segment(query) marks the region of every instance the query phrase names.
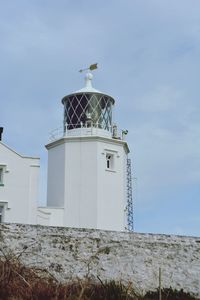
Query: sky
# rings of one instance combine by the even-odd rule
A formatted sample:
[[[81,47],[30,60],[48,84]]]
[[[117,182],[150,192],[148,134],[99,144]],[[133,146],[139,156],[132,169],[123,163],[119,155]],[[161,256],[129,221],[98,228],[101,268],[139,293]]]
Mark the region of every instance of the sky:
[[[128,156],[132,159],[133,185],[134,217],[135,232],[144,232],[200,236],[200,82],[200,0],[111,0],[107,1],[87,0],[18,0],[0,1],[0,126],[4,126],[3,142],[21,154],[41,157],[40,194],[40,204],[45,204],[46,197],[47,151],[44,146],[48,143],[51,131],[62,126],[63,118],[63,107],[60,101],[64,96],[83,87],[85,78],[77,71],[94,63],[98,63],[99,68],[94,73],[93,86],[115,98],[114,119],[120,129],[128,129],[127,141],[131,152]]]

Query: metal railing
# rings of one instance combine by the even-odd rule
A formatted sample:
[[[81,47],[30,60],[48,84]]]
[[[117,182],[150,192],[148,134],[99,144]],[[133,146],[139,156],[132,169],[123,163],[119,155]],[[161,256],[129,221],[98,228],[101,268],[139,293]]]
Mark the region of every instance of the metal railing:
[[[102,132],[107,132],[109,137],[110,133],[113,139],[125,140],[125,137],[129,131],[120,129],[118,135],[118,130],[116,125],[109,126],[108,130],[102,127],[100,123],[93,123],[92,121],[88,121],[85,123],[81,122],[76,124],[66,123],[64,127],[62,126],[59,127],[53,130],[49,133],[49,140],[52,141],[56,140],[64,136],[71,136],[74,131],[75,134],[75,132],[79,135],[85,135],[87,129],[87,135],[92,134],[90,135],[97,134],[98,134],[98,130],[102,130]]]

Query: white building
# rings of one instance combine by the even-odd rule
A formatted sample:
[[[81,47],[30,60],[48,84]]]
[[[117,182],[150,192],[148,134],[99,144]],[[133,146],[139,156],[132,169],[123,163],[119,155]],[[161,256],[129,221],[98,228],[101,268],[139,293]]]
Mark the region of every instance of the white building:
[[[112,97],[97,90],[92,87],[92,73],[87,73],[86,78],[86,84],[84,88],[63,98],[64,112],[63,132],[60,137],[51,141],[46,147],[48,152],[47,207],[37,207],[39,164],[39,158],[23,157],[0,141],[0,221],[9,222],[37,224],[52,226],[61,226],[123,231],[124,230],[133,230],[133,215],[131,181],[130,162],[128,158],[129,149],[124,137],[126,133],[118,134],[117,126],[113,124],[112,112],[115,101]]]
[[[38,223],[45,225],[55,225],[73,227],[102,229],[122,231],[126,229],[133,230],[132,209],[132,197],[130,189],[130,185],[127,180],[127,156],[129,152],[128,143],[119,137],[117,131],[117,127],[113,126],[112,117],[112,110],[115,102],[113,98],[93,88],[91,83],[92,79],[92,74],[88,73],[86,76],[86,86],[82,89],[67,96],[62,99],[64,107],[64,125],[63,136],[50,142],[46,147],[48,151],[48,171],[47,194],[47,207],[43,208],[38,208]]]
[[[0,141],[0,222],[12,222],[17,223],[36,224],[36,212],[37,208],[38,188],[39,166],[39,158],[30,157],[26,157],[19,154]]]

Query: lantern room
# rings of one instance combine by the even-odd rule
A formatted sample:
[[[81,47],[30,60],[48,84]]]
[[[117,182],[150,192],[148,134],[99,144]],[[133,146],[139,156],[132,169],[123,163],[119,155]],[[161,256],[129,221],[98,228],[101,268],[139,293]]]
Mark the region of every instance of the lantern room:
[[[102,133],[106,135],[112,135],[112,109],[115,102],[113,98],[105,94],[100,92],[92,87],[92,80],[93,76],[91,73],[87,73],[85,77],[85,86],[84,88],[69,95],[64,97],[62,100],[64,107],[64,134],[71,135],[72,132],[77,133],[82,129],[95,129]]]

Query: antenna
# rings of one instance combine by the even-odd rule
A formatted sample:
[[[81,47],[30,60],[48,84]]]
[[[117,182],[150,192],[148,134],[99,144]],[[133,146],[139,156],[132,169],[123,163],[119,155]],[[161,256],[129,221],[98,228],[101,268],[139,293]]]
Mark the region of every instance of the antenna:
[[[84,72],[82,71],[87,71],[88,70],[92,71],[98,68],[97,65],[97,63],[93,64],[92,64],[87,68],[79,70],[80,73]]]

